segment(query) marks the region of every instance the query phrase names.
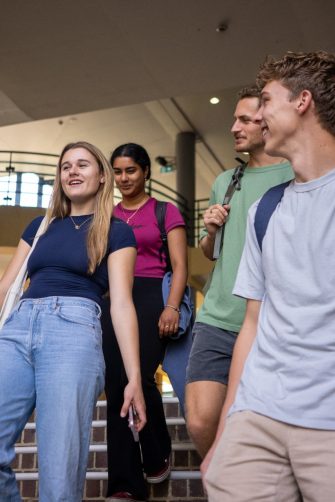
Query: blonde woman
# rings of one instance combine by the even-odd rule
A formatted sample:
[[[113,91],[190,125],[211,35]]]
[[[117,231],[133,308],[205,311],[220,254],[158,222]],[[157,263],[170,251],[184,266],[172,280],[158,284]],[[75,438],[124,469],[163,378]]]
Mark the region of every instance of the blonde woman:
[[[145,410],[140,378],[137,319],[132,300],[132,281],[136,256],[136,243],[131,229],[121,221],[112,218],[113,206],[110,195],[113,187],[113,176],[108,161],[96,147],[86,142],[77,142],[65,146],[59,160],[52,200],[47,216],[49,224],[46,231],[39,239],[28,261],[29,286],[0,331],[0,500],[21,501],[10,463],[14,457],[14,445],[31,413],[36,407],[36,427],[38,447],[39,481],[39,502],[81,502],[88,456],[90,429],[95,403],[104,386],[105,368],[101,345],[100,308],[101,297],[109,289],[111,300],[111,314],[128,379],[120,414],[125,417],[132,402],[138,413],[138,431],[145,425]],[[16,252],[0,283],[0,297],[1,301],[29,252],[41,219],[37,218],[24,231]]]

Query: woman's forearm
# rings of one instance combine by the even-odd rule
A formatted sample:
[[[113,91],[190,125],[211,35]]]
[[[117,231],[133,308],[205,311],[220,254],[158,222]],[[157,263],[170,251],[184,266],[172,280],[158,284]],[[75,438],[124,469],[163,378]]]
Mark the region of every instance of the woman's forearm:
[[[167,304],[174,306],[178,308],[180,304],[183,297],[187,281],[187,271],[186,267],[182,265],[178,265],[173,271],[171,286],[170,292],[167,300]]]
[[[120,350],[126,373],[129,381],[133,379],[140,379],[139,340],[136,312],[133,303],[122,305],[112,302],[111,307],[111,316],[115,333]]]

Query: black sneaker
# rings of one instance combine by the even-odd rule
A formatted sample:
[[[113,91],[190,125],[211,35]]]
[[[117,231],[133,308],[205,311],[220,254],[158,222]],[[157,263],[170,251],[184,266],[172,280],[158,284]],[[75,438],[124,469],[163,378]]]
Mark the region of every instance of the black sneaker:
[[[147,482],[151,483],[152,484],[157,484],[162,482],[169,477],[171,470],[170,458],[169,458],[165,460],[165,466],[159,471],[155,473],[152,473],[148,474],[147,472],[146,478]]]
[[[110,498],[109,496],[106,500],[106,501],[111,502],[137,502],[145,502],[144,500],[140,500],[135,498],[131,493],[123,491],[122,491],[114,493]]]

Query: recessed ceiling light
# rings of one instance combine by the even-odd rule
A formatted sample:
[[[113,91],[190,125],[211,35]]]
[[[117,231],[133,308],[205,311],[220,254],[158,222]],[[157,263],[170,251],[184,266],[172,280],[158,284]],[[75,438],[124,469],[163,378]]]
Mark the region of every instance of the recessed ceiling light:
[[[209,98],[211,99],[209,100],[211,104],[218,104],[220,101],[220,99],[216,97],[211,97],[213,98]]]

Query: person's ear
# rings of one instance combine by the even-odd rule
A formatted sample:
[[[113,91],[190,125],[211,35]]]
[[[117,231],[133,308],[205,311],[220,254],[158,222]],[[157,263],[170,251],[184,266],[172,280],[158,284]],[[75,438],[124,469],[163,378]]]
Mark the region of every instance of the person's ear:
[[[297,99],[297,109],[298,113],[302,114],[305,113],[310,106],[313,100],[311,92],[308,90],[303,90],[300,94]]]

